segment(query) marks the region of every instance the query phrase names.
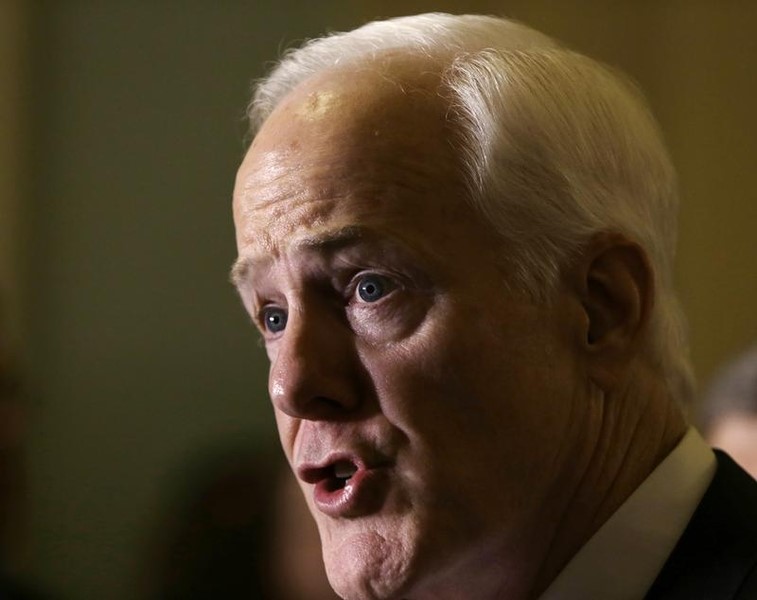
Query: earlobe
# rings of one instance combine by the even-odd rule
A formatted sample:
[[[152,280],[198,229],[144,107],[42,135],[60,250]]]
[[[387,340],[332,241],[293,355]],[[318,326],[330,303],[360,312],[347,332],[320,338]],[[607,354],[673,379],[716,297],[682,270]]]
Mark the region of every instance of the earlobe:
[[[642,346],[653,304],[654,294],[654,280],[652,270],[645,252],[639,245],[616,233],[604,233],[594,236],[585,248],[576,264],[577,283],[585,316],[585,327],[583,347],[589,369],[589,375],[598,386],[607,391],[616,385],[626,371],[632,359]]]

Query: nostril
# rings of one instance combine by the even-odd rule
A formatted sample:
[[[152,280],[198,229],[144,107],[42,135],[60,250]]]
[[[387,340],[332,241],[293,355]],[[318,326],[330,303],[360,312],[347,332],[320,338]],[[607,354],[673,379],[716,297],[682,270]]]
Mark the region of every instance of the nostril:
[[[311,400],[311,403],[320,405],[324,409],[331,411],[337,412],[341,412],[345,410],[345,403],[336,399],[330,397],[322,396],[317,396]]]
[[[292,412],[287,408],[281,409],[295,417],[309,420],[340,421],[351,419],[353,413],[350,405],[333,398],[325,396],[316,396],[301,399],[290,406]]]

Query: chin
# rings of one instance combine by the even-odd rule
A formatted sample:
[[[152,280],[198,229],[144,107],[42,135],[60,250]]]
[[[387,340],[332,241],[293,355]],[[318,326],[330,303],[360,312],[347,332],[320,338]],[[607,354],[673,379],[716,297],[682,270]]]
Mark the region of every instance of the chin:
[[[366,532],[349,536],[333,546],[329,544],[324,545],[324,560],[329,581],[338,595],[345,600],[398,600],[405,597],[412,585],[413,577],[411,565],[412,552],[398,539],[394,539],[377,532]]]

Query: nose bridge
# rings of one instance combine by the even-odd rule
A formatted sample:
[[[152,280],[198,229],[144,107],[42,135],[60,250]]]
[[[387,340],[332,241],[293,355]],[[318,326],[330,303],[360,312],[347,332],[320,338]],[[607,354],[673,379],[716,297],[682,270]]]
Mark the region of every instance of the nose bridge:
[[[290,416],[314,420],[323,420],[344,417],[345,413],[355,409],[359,403],[360,371],[352,334],[347,325],[325,310],[309,307],[291,311],[282,337],[279,341],[277,351],[271,362],[269,376],[269,392],[274,406]]]

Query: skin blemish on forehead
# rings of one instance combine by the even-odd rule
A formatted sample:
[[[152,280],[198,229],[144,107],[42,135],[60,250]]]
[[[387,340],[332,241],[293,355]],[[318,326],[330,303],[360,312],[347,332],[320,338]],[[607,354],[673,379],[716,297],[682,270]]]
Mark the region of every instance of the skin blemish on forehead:
[[[315,121],[320,120],[326,117],[334,110],[340,106],[340,95],[333,91],[329,90],[320,90],[309,93],[307,97],[298,107],[295,114],[302,119],[308,121]]]

